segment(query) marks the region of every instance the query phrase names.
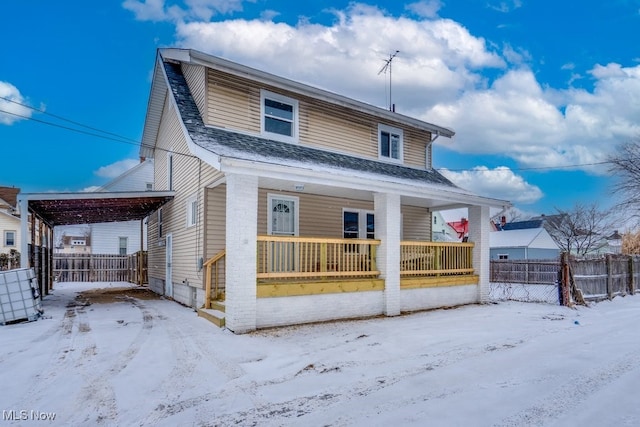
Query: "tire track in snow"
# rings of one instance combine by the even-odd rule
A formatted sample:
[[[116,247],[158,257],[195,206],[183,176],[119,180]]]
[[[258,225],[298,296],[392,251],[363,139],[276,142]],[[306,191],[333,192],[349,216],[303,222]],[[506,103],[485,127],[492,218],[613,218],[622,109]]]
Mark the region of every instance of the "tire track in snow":
[[[640,363],[640,354],[633,352],[615,360],[609,360],[599,368],[583,373],[573,380],[559,387],[551,393],[539,399],[535,404],[524,410],[499,422],[494,426],[541,426],[557,418],[559,413],[565,413],[576,407],[592,395],[619,378],[623,375],[637,368]]]
[[[118,420],[117,398],[111,380],[115,376],[122,372],[137,355],[145,341],[149,338],[154,322],[154,316],[140,301],[131,297],[125,297],[124,301],[129,303],[141,312],[142,321],[140,329],[129,345],[116,356],[112,364],[106,369],[101,372],[95,372],[90,362],[86,364],[83,374],[86,385],[82,390],[75,405],[80,409],[88,413],[85,422],[92,422],[100,425],[104,424],[111,425]]]
[[[176,415],[184,411],[221,398],[224,394],[213,392],[185,399],[181,398],[185,391],[191,388],[190,384],[183,379],[191,374],[197,363],[205,363],[212,366],[211,373],[215,372],[214,368],[219,370],[229,382],[246,374],[241,367],[218,356],[207,344],[198,340],[186,339],[192,335],[179,323],[167,321],[162,324],[162,329],[167,331],[175,359],[174,365],[172,370],[159,388],[166,390],[165,404],[161,404],[150,414],[140,421],[139,425],[155,425],[162,420]],[[159,318],[158,309],[153,308]],[[243,391],[235,388],[235,393]]]

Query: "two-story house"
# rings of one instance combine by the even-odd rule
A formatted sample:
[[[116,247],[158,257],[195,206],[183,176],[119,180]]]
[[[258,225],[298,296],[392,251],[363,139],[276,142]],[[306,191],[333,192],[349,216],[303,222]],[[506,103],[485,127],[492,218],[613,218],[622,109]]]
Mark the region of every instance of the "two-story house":
[[[175,198],[149,217],[149,284],[153,290],[188,305],[211,307],[200,312],[223,320],[229,329],[239,334],[264,327],[384,314],[390,316],[409,311],[487,301],[489,288],[489,208],[507,206],[509,202],[481,197],[459,188],[431,167],[432,141],[437,137],[453,137],[452,130],[197,51],[180,49],[160,49],[157,56],[140,153],[142,157],[155,159],[155,190],[175,190]],[[467,243],[431,242],[431,210],[467,207],[469,211],[469,238]]]

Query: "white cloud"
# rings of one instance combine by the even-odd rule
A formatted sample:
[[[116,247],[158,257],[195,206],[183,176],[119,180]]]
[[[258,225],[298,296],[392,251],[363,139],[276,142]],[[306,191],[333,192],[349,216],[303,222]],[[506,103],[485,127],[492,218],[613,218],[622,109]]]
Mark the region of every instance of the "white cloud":
[[[335,21],[327,25],[314,24],[303,17],[296,25],[272,22],[275,12],[269,11],[256,20],[230,19],[208,23],[211,14],[231,13],[242,8],[242,2],[195,1],[127,0],[124,5],[141,18],[163,16],[176,22],[176,45],[203,51],[386,108],[389,103],[389,75],[378,73],[391,52],[400,51],[393,62],[392,91],[397,112],[454,129],[457,134],[450,148],[464,153],[508,156],[524,167],[552,167],[593,164],[604,161],[618,143],[640,134],[640,102],[640,65],[626,68],[619,64],[596,65],[589,73],[594,89],[555,88],[540,84],[535,75],[526,65],[532,61],[530,53],[516,46],[492,46],[453,20],[437,18],[440,0],[413,2],[407,7],[415,16],[394,17],[374,6],[353,3],[345,10],[333,10]],[[509,11],[522,6],[519,0],[493,3],[494,10]],[[582,78],[568,62],[561,69],[573,71],[568,84]],[[603,174],[607,168],[576,167]],[[446,139],[440,138],[437,143],[447,143]],[[293,62],[282,58],[297,58]]]
[[[95,175],[105,178],[114,178],[120,175],[138,164],[140,160],[132,159],[127,159],[118,161],[106,166],[103,166],[94,172]]]
[[[509,1],[504,1],[497,3],[489,3],[487,6],[492,9],[503,13],[507,13],[519,8],[523,5],[521,0],[511,0]]]
[[[494,169],[490,169],[484,166],[478,166],[471,170],[458,172],[452,171],[445,169],[441,170],[444,176],[460,187],[484,196],[507,200],[511,202],[527,204],[533,203],[539,200],[543,197],[543,193],[538,186],[527,183],[524,178],[515,174],[512,170],[507,167],[497,167]]]
[[[454,101],[460,92],[482,84],[482,76],[472,70],[505,67],[505,62],[501,57],[487,48],[484,39],[472,36],[466,28],[453,21],[444,19],[432,21],[389,16],[376,7],[352,4],[346,11],[335,11],[336,21],[330,26],[315,24],[302,20],[295,26],[260,20],[227,20],[219,22],[182,22],[177,25],[177,45],[200,50],[277,74],[325,88],[380,106],[387,105],[388,76],[378,74],[390,52],[400,51],[393,64],[393,95],[400,113],[411,114],[441,102]],[[296,58],[296,61],[283,61],[282,58]]]
[[[159,0],[125,0],[122,5],[126,9],[134,13],[136,19],[143,21],[169,21],[198,20],[209,21],[213,16],[229,14],[242,10],[242,5],[245,0],[184,0],[183,2]]]
[[[406,5],[405,8],[415,14],[421,17],[428,18],[436,18],[438,15],[438,11],[442,8],[443,4],[440,0],[424,0]]]
[[[167,12],[165,8],[164,0],[125,0],[122,5],[126,9],[134,13],[136,19],[143,21],[162,21],[168,18]]]
[[[631,94],[640,94],[640,65],[633,68],[623,68],[614,63],[604,67],[598,66],[590,72],[596,79],[593,92],[580,89],[555,90],[541,87],[532,72],[526,69],[508,71],[487,88],[467,91],[452,103],[441,103],[433,107],[422,116],[426,119],[453,128],[457,131],[456,141],[450,147],[460,152],[507,155],[526,167],[550,167],[598,163],[606,159],[618,142],[626,140],[640,133],[640,124],[636,121],[640,114],[640,105]],[[597,169],[588,166],[583,168],[602,174],[605,168]]]
[[[20,120],[31,117],[33,111],[29,108],[22,105],[26,105],[26,101],[17,88],[8,82],[0,81],[0,124],[11,125]]]

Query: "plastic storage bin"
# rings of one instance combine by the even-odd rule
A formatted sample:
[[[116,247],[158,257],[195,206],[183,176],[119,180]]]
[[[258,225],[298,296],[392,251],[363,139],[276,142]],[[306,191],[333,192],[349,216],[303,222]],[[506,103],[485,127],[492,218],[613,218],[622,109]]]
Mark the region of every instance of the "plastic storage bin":
[[[40,297],[33,269],[17,269],[6,271],[0,271],[0,324],[23,320],[34,321],[43,313],[40,302]]]

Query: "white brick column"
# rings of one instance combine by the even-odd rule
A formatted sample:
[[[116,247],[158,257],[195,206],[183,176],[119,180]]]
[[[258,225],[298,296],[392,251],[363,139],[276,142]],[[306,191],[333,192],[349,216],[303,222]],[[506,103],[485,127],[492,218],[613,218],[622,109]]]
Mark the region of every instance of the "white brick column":
[[[256,317],[257,269],[256,265],[257,257],[257,229],[258,177],[251,176],[228,174],[226,178],[226,250],[225,301],[226,309],[225,322],[227,327],[235,333],[245,333],[256,329]]]
[[[478,302],[485,303],[489,301],[490,282],[489,284],[490,276],[490,249],[489,245],[490,221],[490,214],[489,207],[477,206],[469,207],[469,241],[474,243],[473,254],[472,260],[475,272],[479,277]]]
[[[396,194],[382,193],[375,193],[374,198],[375,220],[375,237],[381,241],[377,254],[377,266],[381,273],[381,278],[385,279],[384,302],[385,306],[384,311],[387,316],[395,316],[400,314],[400,238],[401,234],[400,225],[401,225],[400,196]]]

